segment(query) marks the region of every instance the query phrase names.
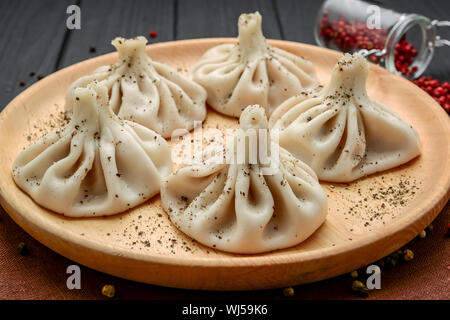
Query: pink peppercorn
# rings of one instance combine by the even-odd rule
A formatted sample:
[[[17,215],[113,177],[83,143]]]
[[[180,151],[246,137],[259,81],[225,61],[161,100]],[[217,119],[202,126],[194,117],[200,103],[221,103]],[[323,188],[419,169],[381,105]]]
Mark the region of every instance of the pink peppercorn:
[[[153,38],[157,37],[158,33],[157,35],[157,31],[153,30],[151,30],[150,33],[150,37]]]
[[[440,81],[432,78],[428,76],[424,76],[416,80],[412,80],[413,84],[414,83],[429,94],[431,96],[443,107],[446,112],[450,113],[450,89],[449,82],[440,83]]]

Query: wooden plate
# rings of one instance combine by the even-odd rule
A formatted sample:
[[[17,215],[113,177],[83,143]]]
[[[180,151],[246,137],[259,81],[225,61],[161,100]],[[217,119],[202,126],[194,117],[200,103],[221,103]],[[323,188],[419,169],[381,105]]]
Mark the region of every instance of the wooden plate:
[[[13,100],[0,115],[0,203],[19,225],[40,242],[66,257],[86,266],[120,277],[148,283],[181,288],[221,290],[241,290],[280,287],[316,281],[345,273],[375,261],[406,244],[435,218],[449,198],[450,172],[450,118],[430,96],[410,82],[372,64],[368,82],[368,94],[387,104],[418,130],[423,146],[423,155],[401,167],[362,179],[352,184],[323,184],[329,197],[329,213],[326,221],[320,229],[306,241],[295,247],[259,255],[235,255],[213,250],[197,243],[184,235],[174,227],[161,207],[159,196],[134,209],[119,215],[105,218],[71,219],[49,212],[35,203],[15,185],[11,175],[12,164],[18,153],[55,123],[59,111],[63,110],[65,90],[77,78],[93,71],[97,66],[115,63],[118,54],[112,53],[82,62],[62,70],[38,82]],[[184,70],[190,67],[207,49],[220,43],[237,41],[233,39],[203,39],[162,43],[148,46],[148,52],[153,59],[168,63]],[[285,41],[269,41],[273,45],[305,57],[314,63],[320,83],[326,83],[340,54],[323,48]],[[236,126],[236,120],[221,116],[210,109],[205,127],[217,125],[221,128]]]

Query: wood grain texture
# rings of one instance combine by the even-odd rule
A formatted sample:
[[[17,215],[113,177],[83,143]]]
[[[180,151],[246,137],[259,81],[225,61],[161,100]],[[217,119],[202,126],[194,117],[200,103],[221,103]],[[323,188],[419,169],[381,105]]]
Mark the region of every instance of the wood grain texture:
[[[263,32],[266,38],[281,39],[281,35],[275,10],[272,1],[268,0],[248,0],[244,1],[240,0],[201,0],[181,1],[179,0],[177,12],[177,31],[175,40],[182,39],[212,37],[233,37],[237,36],[237,24],[240,13],[250,13],[255,11],[259,11],[263,17],[263,22],[262,24]]]
[[[12,163],[22,148],[29,144],[27,136],[33,136],[58,110],[62,110],[66,88],[79,76],[90,73],[98,66],[115,62],[117,54],[108,54],[64,69],[45,79],[18,96],[0,115],[0,148],[7,151],[0,154],[0,203],[17,224],[42,243],[66,257],[97,270],[128,279],[172,287],[218,290],[242,290],[281,287],[310,282],[335,276],[371,263],[396,250],[411,240],[435,218],[449,198],[450,180],[450,119],[432,98],[407,80],[393,75],[382,68],[372,65],[368,80],[368,93],[391,107],[416,128],[423,144],[423,152],[420,157],[400,167],[347,184],[322,183],[329,197],[329,213],[326,221],[318,231],[298,246],[258,255],[236,255],[213,250],[203,246],[187,237],[174,227],[161,207],[159,196],[140,206],[122,214],[104,218],[76,219],[64,218],[37,205],[14,184],[11,173]],[[188,68],[209,48],[222,42],[235,42],[235,39],[205,39],[157,44],[148,47],[148,52],[153,59],[171,64],[175,67]],[[310,59],[314,63],[321,83],[327,82],[339,54],[330,50],[284,41],[271,41],[273,45]],[[403,203],[392,204],[384,198],[380,199],[373,194],[387,190],[401,191],[401,185],[407,182],[410,192],[402,198]],[[222,129],[237,125],[237,120],[224,117],[210,110],[204,127],[217,126]]]
[[[47,75],[58,69],[94,56],[89,51],[89,46],[96,46],[97,54],[114,51],[109,41],[119,35],[130,37],[139,34],[147,36],[150,29],[158,30],[158,38],[150,40],[151,43],[179,39],[219,36],[229,37],[237,34],[237,19],[240,13],[258,10],[263,14],[263,27],[266,37],[314,44],[312,29],[314,25],[317,10],[323,1],[303,0],[182,0],[135,0],[131,1],[111,0],[87,0],[69,1],[47,0],[41,1],[5,0],[0,2],[0,11],[3,15],[0,24],[5,36],[0,39],[0,67],[2,71],[0,78],[0,111],[25,87],[18,86],[20,81],[24,81],[27,87],[36,81],[37,74]],[[388,5],[399,11],[419,13],[433,19],[448,20],[450,16],[450,1],[444,0],[422,1],[418,0],[377,1],[382,5]],[[446,47],[437,49],[427,74],[444,81],[450,79],[450,48]],[[82,10],[82,30],[68,31],[65,27],[67,5],[79,3]],[[450,39],[450,28],[439,28],[439,33],[444,38]],[[35,77],[28,77],[31,71],[36,73]]]
[[[0,27],[2,34],[0,38],[0,111],[19,93],[25,88],[36,81],[38,74],[46,75],[55,71],[55,65],[66,31],[66,9],[71,1],[67,0],[57,1],[45,0],[41,1],[11,0],[0,1]],[[26,83],[25,87],[18,85],[22,80]],[[30,72],[35,72],[34,76],[30,77]]]
[[[139,0],[126,1],[118,0],[82,0],[80,4],[82,15],[81,30],[72,31],[65,47],[61,62],[58,68],[64,67],[92,57],[95,55],[115,51],[114,47],[110,43],[115,37],[120,36],[128,38],[140,35],[145,36],[149,41],[149,43],[173,40],[174,12],[174,0],[151,0],[153,1]],[[158,34],[156,39],[150,38],[149,34],[150,30],[156,30]],[[90,53],[90,46],[94,46],[96,49],[96,54]]]
[[[310,44],[315,44],[313,29],[315,26],[316,18],[323,1],[311,0],[304,0],[300,1],[292,0],[274,0],[274,5],[276,6],[281,26],[284,36],[284,40],[295,41]]]

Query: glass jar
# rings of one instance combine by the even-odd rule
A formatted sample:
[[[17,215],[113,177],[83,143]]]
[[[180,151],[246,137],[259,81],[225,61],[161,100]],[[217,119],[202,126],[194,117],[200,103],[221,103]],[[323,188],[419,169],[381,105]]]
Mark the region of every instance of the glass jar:
[[[326,0],[319,11],[314,32],[317,45],[346,52],[353,52],[358,51],[372,62],[381,64],[391,72],[411,78],[416,78],[423,74],[433,56],[435,47],[450,45],[450,41],[439,38],[436,33],[436,26],[450,26],[450,22],[433,20],[418,14],[400,13],[368,2],[357,0]]]

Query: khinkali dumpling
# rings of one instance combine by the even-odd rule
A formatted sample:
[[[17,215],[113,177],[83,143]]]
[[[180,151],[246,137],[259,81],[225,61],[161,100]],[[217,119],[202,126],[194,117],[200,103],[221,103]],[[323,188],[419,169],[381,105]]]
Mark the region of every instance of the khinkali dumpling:
[[[296,157],[311,166],[321,180],[336,182],[348,182],[373,173],[392,168],[407,162],[420,154],[421,148],[419,137],[416,131],[391,110],[380,102],[367,96],[365,85],[369,70],[369,63],[359,54],[345,54],[338,62],[334,68],[330,82],[320,91],[313,93],[303,93],[284,102],[272,115],[270,119],[270,129],[279,131],[279,143]]]
[[[175,129],[182,129],[191,130],[197,122],[201,123],[206,117],[206,92],[201,86],[168,65],[151,60],[145,52],[147,40],[143,36],[130,39],[116,38],[112,42],[119,54],[119,61],[113,65],[100,67],[93,74],[79,78],[70,87],[67,93],[66,109],[71,110],[73,98],[75,94],[74,89],[78,87],[84,87],[94,80],[99,81],[108,88],[111,108],[120,118],[134,121],[152,129],[166,138],[170,137]]]
[[[317,85],[316,75],[312,63],[305,59],[267,44],[261,29],[261,15],[257,12],[251,14],[243,14],[239,17],[238,26],[239,31],[238,44],[222,44],[208,50],[190,71],[191,77],[206,89],[208,94],[207,101],[210,106],[219,112],[230,116],[239,117],[243,109],[248,105],[257,104],[263,106],[267,114],[271,113],[280,103],[301,91]]]
[[[289,154],[286,150],[280,149],[276,143],[270,141],[265,112],[262,107],[256,105],[247,107],[240,117],[240,129],[234,138],[234,145],[231,149],[235,159],[224,163],[201,163],[182,166],[163,181],[161,192],[162,203],[172,222],[187,235],[208,246],[226,251],[238,253],[257,253],[289,247],[298,244],[315,232],[324,221],[327,213],[327,198],[314,173],[309,167]],[[269,149],[270,162],[261,160],[261,156]],[[251,144],[252,130],[256,140]]]
[[[109,107],[106,87],[93,84],[85,88],[74,89],[73,115],[69,123],[64,128],[51,132],[22,151],[18,156],[13,167],[13,176],[16,184],[42,206],[67,216],[77,217],[110,215],[124,211],[142,203],[159,192],[162,177],[167,176],[171,171],[172,164],[170,148],[164,138],[144,126],[118,118]]]

